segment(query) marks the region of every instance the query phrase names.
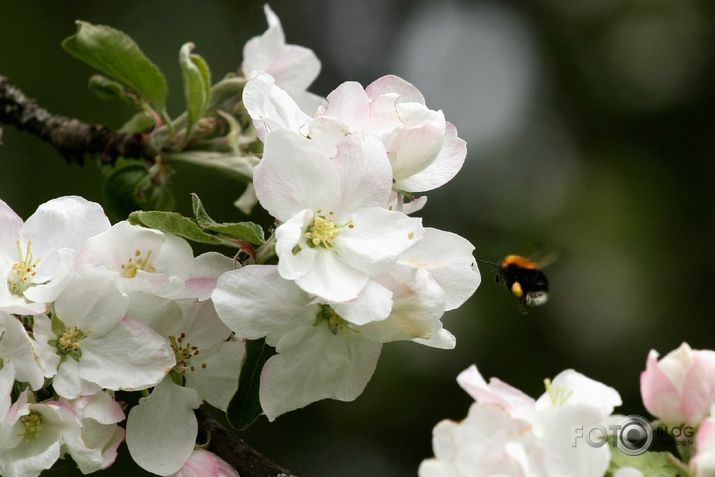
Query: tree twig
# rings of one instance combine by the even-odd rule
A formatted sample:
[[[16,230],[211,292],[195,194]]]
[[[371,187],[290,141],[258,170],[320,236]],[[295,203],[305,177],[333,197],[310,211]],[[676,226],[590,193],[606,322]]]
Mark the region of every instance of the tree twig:
[[[97,155],[102,163],[112,164],[120,156],[153,160],[154,155],[150,148],[145,134],[132,134],[116,132],[104,126],[85,123],[77,119],[52,114],[28,97],[18,88],[10,83],[6,77],[0,75],[0,124],[8,124],[37,136],[52,145],[68,163],[82,163],[85,155]]]
[[[215,419],[202,407],[196,411],[199,427],[210,435],[209,449],[235,468],[241,477],[296,477],[291,473],[263,456]]]

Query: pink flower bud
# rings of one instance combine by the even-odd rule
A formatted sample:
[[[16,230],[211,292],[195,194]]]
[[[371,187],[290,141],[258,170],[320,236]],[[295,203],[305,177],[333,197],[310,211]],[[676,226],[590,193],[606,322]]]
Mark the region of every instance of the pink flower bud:
[[[692,350],[687,343],[683,343],[679,348],[671,352],[658,362],[658,352],[651,350],[647,359],[646,370],[641,373],[641,391],[645,407],[652,414],[667,424],[677,425],[683,423],[696,426],[706,419],[715,400],[715,352],[708,350]]]

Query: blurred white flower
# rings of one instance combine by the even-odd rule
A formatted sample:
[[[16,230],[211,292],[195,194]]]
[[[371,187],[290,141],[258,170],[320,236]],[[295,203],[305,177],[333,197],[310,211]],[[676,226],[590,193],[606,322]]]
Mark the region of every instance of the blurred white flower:
[[[171,477],[239,477],[239,474],[225,461],[213,453],[202,449],[195,449],[191,456],[177,473]]]

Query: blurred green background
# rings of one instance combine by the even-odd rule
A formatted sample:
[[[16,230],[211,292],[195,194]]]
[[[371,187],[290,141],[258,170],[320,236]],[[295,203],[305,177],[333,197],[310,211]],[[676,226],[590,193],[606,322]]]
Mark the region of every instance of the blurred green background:
[[[494,261],[509,253],[528,253],[536,248],[557,253],[560,259],[547,270],[552,290],[551,303],[523,317],[508,293],[494,285],[492,268],[482,264],[483,284],[464,307],[443,317],[445,324],[458,338],[456,351],[440,351],[405,342],[385,346],[376,374],[356,403],[323,401],[269,423],[263,418],[243,436],[263,453],[301,476],[413,476],[421,459],[431,456],[431,429],[440,419],[465,417],[470,400],[453,379],[460,371],[475,362],[486,377],[495,375],[537,397],[543,390],[542,380],[570,367],[617,388],[624,399],[623,413],[644,413],[639,396],[639,377],[649,348],[665,353],[687,340],[694,348],[715,348],[713,313],[715,249],[713,182],[715,176],[714,3],[694,0],[517,0],[502,2],[440,2],[393,0],[303,0],[271,3],[282,20],[289,42],[313,48],[324,65],[312,91],[324,95],[344,80],[358,80],[365,85],[385,73],[399,74],[418,86],[433,109],[442,109],[468,143],[469,155],[459,177],[430,194],[423,223],[458,233],[475,243],[479,258]],[[13,0],[0,3],[0,72],[53,112],[119,128],[132,112],[122,104],[99,102],[85,87],[92,71],[60,50],[60,40],[73,33],[75,18],[110,25],[129,33],[167,76],[172,90],[168,109],[176,116],[183,108],[177,49],[190,40],[209,63],[216,79],[239,67],[244,41],[266,29],[260,1],[94,1],[23,2]],[[101,175],[95,166],[67,166],[49,145],[5,126],[0,154],[0,196],[25,218],[49,198],[72,193],[100,200]],[[189,192],[199,192],[208,210],[220,220],[242,219],[233,205],[243,186],[207,173],[179,170],[173,180],[180,211],[190,211]],[[117,466],[106,475],[140,475],[139,471]],[[253,218],[269,225],[265,213]]]

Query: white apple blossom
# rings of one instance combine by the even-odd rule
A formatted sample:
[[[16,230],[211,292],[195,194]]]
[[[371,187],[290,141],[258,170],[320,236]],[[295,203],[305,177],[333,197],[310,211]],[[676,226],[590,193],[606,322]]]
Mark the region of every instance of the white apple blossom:
[[[127,426],[127,444],[134,460],[142,467],[152,472],[166,475],[176,472],[189,457],[194,447],[197,433],[197,420],[191,410],[204,401],[225,412],[238,384],[238,379],[245,349],[244,343],[232,336],[232,332],[217,316],[211,301],[197,302],[189,300],[171,301],[145,295],[136,296],[128,315],[146,323],[169,341],[176,358],[176,365],[153,392],[130,411]],[[183,383],[184,389],[174,381]],[[173,425],[166,425],[166,421],[172,421]]]
[[[24,222],[6,203],[0,200],[0,309],[10,313],[31,315],[45,312],[47,304],[53,301],[65,286],[73,269],[77,250],[92,236],[109,229],[110,224],[100,205],[76,196],[67,196],[51,200],[39,206],[36,212]]]
[[[216,252],[208,252],[195,258],[189,244],[182,238],[156,230],[133,225],[123,221],[114,225],[111,229],[88,240],[79,255],[78,262],[81,267],[87,265],[112,271],[120,290],[125,293],[142,292],[173,299],[185,298],[208,299],[218,276],[225,271],[233,268],[232,260]]]
[[[55,301],[52,319],[43,315],[35,317],[34,332],[40,348],[41,358],[49,370],[57,370],[53,380],[53,388],[59,395],[70,399],[93,394],[103,388],[111,390],[139,390],[149,388],[159,382],[176,363],[170,344],[143,323],[125,317],[129,297],[117,291],[111,271],[98,269],[84,268],[75,275],[66,289]]]
[[[276,267],[251,265],[225,274],[220,278],[212,297],[220,318],[240,336],[250,339],[265,338],[267,344],[275,347],[278,354],[270,358],[263,367],[259,395],[262,408],[270,421],[282,414],[324,398],[351,401],[361,394],[375,369],[382,343],[399,340],[412,340],[426,345],[448,349],[454,347],[455,338],[441,326],[440,318],[444,312],[446,301],[445,293],[424,270],[404,267],[392,274],[386,274],[379,278],[380,286],[369,286],[352,302],[332,303],[317,299],[281,277]],[[392,298],[379,296],[388,289]]]
[[[286,44],[284,33],[279,18],[266,3],[264,10],[268,24],[268,28],[262,35],[251,38],[245,45],[243,51],[243,61],[241,69],[245,77],[249,77],[255,72],[265,72],[275,78],[277,84],[291,96],[306,112],[311,113],[324,102],[324,99],[306,91],[309,86],[319,74],[321,66],[320,62],[312,50],[298,45]]]
[[[177,473],[172,475],[172,477],[239,477],[239,474],[225,461],[213,453],[202,449],[195,449],[191,456]]]
[[[574,446],[574,430],[580,426],[586,429],[604,422],[622,401],[615,390],[572,370],[563,371],[552,380],[546,380],[546,392],[536,401],[520,391],[493,377],[488,384],[473,365],[458,376],[458,383],[477,400],[470,410],[470,416],[460,424],[444,421],[434,428],[434,443],[435,458],[424,461],[420,469],[420,477],[454,477],[480,475],[495,475],[499,461],[506,463],[502,475],[545,477],[556,476],[603,477],[610,464],[610,451],[608,446],[592,447],[583,442]],[[500,424],[491,426],[488,419],[475,420],[472,415],[500,416]],[[484,473],[474,473],[474,469],[484,469]],[[483,409],[479,414],[475,409]]]
[[[279,258],[279,271],[282,277],[296,282],[301,288],[326,300],[338,302],[354,299],[365,287],[370,279],[391,267],[400,255],[422,237],[421,219],[411,218],[401,213],[383,209],[390,196],[391,173],[388,160],[380,143],[369,135],[356,134],[345,138],[338,145],[336,156],[332,158],[312,141],[285,130],[279,130],[267,135],[263,159],[255,169],[254,180],[257,195],[262,206],[282,224],[276,230],[276,252]]]

